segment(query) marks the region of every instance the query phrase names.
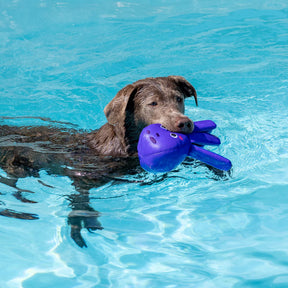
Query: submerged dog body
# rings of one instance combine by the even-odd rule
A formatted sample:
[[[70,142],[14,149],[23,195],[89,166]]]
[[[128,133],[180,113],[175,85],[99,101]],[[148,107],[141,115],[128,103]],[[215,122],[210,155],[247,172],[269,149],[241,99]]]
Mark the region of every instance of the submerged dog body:
[[[72,211],[69,216],[69,222],[71,226],[71,236],[80,247],[86,246],[85,242],[80,233],[82,226],[90,230],[103,229],[98,221],[98,212],[89,206],[89,189],[100,186],[110,181],[112,177],[126,174],[138,165],[137,146],[139,136],[143,128],[154,123],[160,123],[169,130],[176,132],[189,133],[193,131],[193,122],[184,113],[184,99],[193,96],[197,105],[197,95],[194,87],[181,76],[169,76],[169,77],[147,78],[131,84],[120,90],[111,102],[105,107],[104,112],[108,122],[97,130],[90,132],[81,132],[71,129],[64,130],[46,126],[30,127],[0,126],[0,167],[7,172],[7,178],[1,177],[0,181],[17,189],[16,197],[25,202],[31,202],[21,196],[21,191],[15,186],[18,178],[30,176],[38,177],[40,169],[45,169],[48,173],[69,176],[72,180],[79,194],[69,195]],[[24,219],[36,219],[37,215],[20,213],[7,209],[2,209],[0,215]]]

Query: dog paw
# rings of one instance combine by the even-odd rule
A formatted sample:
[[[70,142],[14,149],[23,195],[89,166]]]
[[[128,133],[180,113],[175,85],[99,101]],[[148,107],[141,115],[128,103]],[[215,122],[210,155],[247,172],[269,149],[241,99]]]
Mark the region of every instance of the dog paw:
[[[91,216],[83,219],[84,223],[84,227],[90,232],[92,232],[98,230],[102,230],[104,229],[101,224],[98,220],[98,216]]]
[[[83,247],[87,247],[87,245],[84,239],[81,234],[81,230],[82,228],[86,228],[89,232],[92,232],[98,230],[102,230],[103,228],[101,224],[98,220],[99,214],[99,212],[95,211],[78,210],[74,210],[69,214],[68,218],[68,222],[71,227],[71,237],[78,246],[82,248]]]

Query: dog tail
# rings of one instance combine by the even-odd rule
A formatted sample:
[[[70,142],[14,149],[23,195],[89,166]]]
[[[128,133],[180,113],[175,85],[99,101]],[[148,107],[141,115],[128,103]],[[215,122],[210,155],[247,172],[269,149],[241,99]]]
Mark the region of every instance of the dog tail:
[[[16,210],[8,209],[1,209],[0,211],[0,215],[3,216],[13,218],[25,220],[35,220],[39,219],[39,216],[36,214],[20,212],[14,211]]]

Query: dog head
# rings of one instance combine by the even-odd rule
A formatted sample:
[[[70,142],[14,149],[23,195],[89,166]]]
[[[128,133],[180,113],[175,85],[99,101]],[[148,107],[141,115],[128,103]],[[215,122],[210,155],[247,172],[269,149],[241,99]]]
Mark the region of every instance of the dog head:
[[[184,115],[185,108],[184,103],[185,98],[193,96],[197,106],[197,94],[195,88],[186,80],[180,76],[170,76],[166,77],[148,78],[136,82],[127,86],[119,91],[112,101],[105,107],[104,112],[107,118],[108,123],[125,131],[125,137],[133,141],[138,141],[139,136],[143,128],[154,123],[160,123],[169,130],[174,132],[189,133],[193,132],[194,126],[193,121]]]

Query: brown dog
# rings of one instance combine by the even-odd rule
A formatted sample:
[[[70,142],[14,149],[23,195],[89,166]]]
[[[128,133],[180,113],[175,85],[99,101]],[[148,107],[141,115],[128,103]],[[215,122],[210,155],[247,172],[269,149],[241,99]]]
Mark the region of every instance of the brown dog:
[[[108,122],[99,129],[90,133],[69,129],[65,130],[46,126],[32,127],[0,126],[0,167],[7,172],[8,178],[0,177],[0,181],[16,189],[15,195],[20,201],[33,203],[33,201],[24,198],[22,194],[23,190],[17,188],[16,183],[19,178],[30,176],[38,177],[40,170],[45,169],[48,173],[69,176],[72,180],[79,194],[69,195],[72,211],[69,215],[69,223],[71,227],[71,237],[80,247],[87,246],[80,233],[83,225],[89,230],[103,229],[98,220],[99,213],[89,206],[89,190],[94,187],[98,187],[110,181],[114,175],[123,175],[131,172],[134,168],[139,166],[137,155],[137,146],[139,135],[144,127],[153,123],[160,123],[168,129],[175,132],[192,133],[194,125],[192,121],[184,115],[184,99],[193,96],[197,106],[197,95],[194,87],[181,76],[170,76],[169,77],[147,78],[136,82],[120,90],[115,97],[105,108],[104,112],[107,118]],[[17,212],[10,209],[1,209],[0,215],[22,219],[38,219],[37,215]]]

